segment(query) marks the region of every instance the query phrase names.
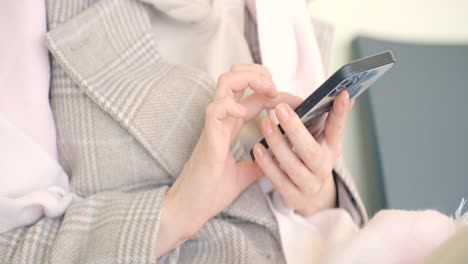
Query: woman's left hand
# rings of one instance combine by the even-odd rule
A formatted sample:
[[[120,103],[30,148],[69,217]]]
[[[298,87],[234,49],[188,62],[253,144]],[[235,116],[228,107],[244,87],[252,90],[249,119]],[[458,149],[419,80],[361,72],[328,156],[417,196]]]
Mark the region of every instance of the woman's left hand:
[[[263,172],[270,180],[275,188],[281,195],[287,207],[291,208],[303,216],[309,216],[322,209],[336,207],[336,190],[332,173],[333,167],[342,150],[342,135],[346,114],[350,110],[349,95],[347,91],[343,91],[335,98],[332,109],[325,119],[324,126],[319,132],[312,136],[291,107],[281,102],[275,109],[275,113],[283,129],[290,140],[291,145],[286,141],[277,127],[268,116],[262,123],[262,130],[274,157],[260,144],[254,145],[254,154],[258,165]]]

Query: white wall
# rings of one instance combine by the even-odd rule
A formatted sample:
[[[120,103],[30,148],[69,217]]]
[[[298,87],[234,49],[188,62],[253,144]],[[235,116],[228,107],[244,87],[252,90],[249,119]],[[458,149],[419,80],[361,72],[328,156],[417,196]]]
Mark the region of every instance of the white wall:
[[[351,60],[351,40],[358,34],[364,34],[382,38],[402,41],[440,43],[468,43],[468,0],[394,0],[390,1],[378,0],[314,0],[309,4],[311,15],[335,25],[335,31],[330,63],[329,74],[333,72],[345,63]],[[379,196],[376,190],[375,169],[375,159],[369,153],[370,146],[365,134],[367,130],[363,114],[358,101],[348,118],[344,138],[344,149],[343,153],[344,159],[355,179],[364,201],[368,207],[368,211],[372,214],[379,208]]]

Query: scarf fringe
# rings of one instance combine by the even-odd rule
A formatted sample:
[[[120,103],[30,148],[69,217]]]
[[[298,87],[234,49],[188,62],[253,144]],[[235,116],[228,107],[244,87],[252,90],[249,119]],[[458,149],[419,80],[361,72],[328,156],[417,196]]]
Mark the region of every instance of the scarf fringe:
[[[468,223],[468,212],[464,212],[462,215],[462,212],[467,201],[463,197],[458,208],[455,212],[455,217],[451,216],[452,220],[454,221],[457,226],[467,225]]]

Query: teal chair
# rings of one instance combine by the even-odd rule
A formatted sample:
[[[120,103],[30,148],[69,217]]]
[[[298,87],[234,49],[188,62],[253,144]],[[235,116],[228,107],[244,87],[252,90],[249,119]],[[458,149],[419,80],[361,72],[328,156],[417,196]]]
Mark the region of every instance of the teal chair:
[[[377,82],[375,86],[363,95],[363,105],[370,131],[371,150],[377,161],[378,179],[380,196],[383,208],[416,209],[434,208],[448,214],[453,214],[463,197],[468,198],[468,45],[438,45],[395,42],[366,37],[357,37],[352,44],[354,57],[361,57],[387,50],[393,51],[397,63],[389,73]]]

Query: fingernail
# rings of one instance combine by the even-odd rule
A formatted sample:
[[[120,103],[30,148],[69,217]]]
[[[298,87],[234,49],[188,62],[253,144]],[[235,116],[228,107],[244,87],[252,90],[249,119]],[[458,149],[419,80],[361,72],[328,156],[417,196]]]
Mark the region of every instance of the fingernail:
[[[256,158],[258,159],[262,158],[263,154],[263,151],[261,146],[260,145],[256,145],[254,148],[254,153]]]
[[[276,97],[277,95],[277,91],[276,87],[274,83],[268,80],[264,80],[264,81],[268,88],[270,88],[270,90],[267,95],[271,97]]]
[[[264,133],[268,135],[272,133],[272,125],[270,120],[268,119],[270,118],[265,118],[263,121],[263,129]]]
[[[261,78],[263,79],[262,80],[265,86],[266,85],[268,87],[274,87],[273,83],[270,81],[266,79]]]
[[[271,80],[263,78],[260,78],[261,84],[266,88],[269,90],[267,94],[266,92],[266,95],[272,97],[276,97],[277,93],[277,90],[275,85]]]
[[[353,102],[352,100],[348,106],[348,112],[351,111],[354,105],[354,101],[355,103],[354,99]]]
[[[342,104],[341,102],[341,109],[342,107],[341,111],[343,112],[346,112],[347,107],[347,103],[346,100],[343,100]]]
[[[279,107],[278,105],[277,111],[278,117],[281,122],[283,122],[287,121],[290,115],[288,110],[285,105],[280,105]]]
[[[276,88],[274,87],[273,87],[268,94],[270,97],[276,97],[278,93],[277,92]]]

